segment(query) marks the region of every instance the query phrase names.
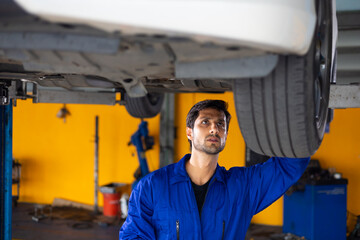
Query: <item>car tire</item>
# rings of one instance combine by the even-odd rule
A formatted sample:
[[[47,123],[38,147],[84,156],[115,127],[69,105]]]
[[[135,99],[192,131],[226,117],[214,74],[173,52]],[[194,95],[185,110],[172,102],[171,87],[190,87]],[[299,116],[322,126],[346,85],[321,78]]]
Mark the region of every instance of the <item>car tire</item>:
[[[264,78],[242,79],[234,80],[234,98],[239,125],[246,144],[252,150],[262,155],[286,157],[307,157],[313,155],[320,145],[323,138],[327,119],[330,85],[332,74],[331,68],[332,60],[332,14],[331,1],[318,1],[318,23],[315,31],[313,43],[305,56],[279,56],[278,63],[273,72]]]
[[[156,116],[161,110],[164,98],[164,94],[162,93],[148,93],[146,96],[137,98],[132,98],[125,94],[125,102],[126,102],[125,106],[129,114],[134,117],[139,118],[151,118]]]

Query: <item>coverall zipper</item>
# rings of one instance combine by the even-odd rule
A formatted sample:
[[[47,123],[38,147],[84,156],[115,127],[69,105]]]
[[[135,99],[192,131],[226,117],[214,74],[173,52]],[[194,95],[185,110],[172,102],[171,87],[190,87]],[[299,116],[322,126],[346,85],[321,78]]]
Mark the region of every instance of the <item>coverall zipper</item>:
[[[216,181],[216,178],[214,178],[210,183],[207,189],[203,203],[201,207],[201,209],[200,214],[201,212],[200,217],[200,221],[201,219],[202,211],[204,204],[205,204],[207,195],[210,188],[212,184],[212,183]]]
[[[225,221],[223,221],[223,225],[222,238],[221,239],[223,240],[224,238],[225,225]]]
[[[179,224],[179,220],[177,220],[176,223],[176,228],[177,236],[177,240],[181,239],[180,238],[180,234],[179,231],[180,231],[179,227],[180,229]]]
[[[198,213],[200,224],[201,226],[201,215],[203,207],[205,203],[208,192],[213,182],[215,182],[216,178],[214,178],[210,183],[208,187],[206,192],[204,201],[201,207],[201,210],[199,215]],[[194,193],[193,195],[192,193],[193,197],[193,204],[194,202],[196,206],[196,201]],[[178,240],[179,238],[179,232],[177,232]],[[192,190],[191,184],[191,181],[189,181],[189,183]],[[177,223],[177,229],[179,229],[178,224],[178,220]]]

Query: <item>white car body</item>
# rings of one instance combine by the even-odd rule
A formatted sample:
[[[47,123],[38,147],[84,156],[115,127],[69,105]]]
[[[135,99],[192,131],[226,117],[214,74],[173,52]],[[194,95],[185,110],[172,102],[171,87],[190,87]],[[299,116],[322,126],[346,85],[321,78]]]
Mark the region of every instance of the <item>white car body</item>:
[[[4,90],[3,105],[10,104],[9,99],[24,99],[30,96],[37,102],[46,102],[116,104],[115,93],[121,93],[121,102],[133,117],[144,118],[152,117],[159,113],[166,93],[198,92],[215,93],[233,91],[235,106],[242,134],[249,148],[256,152],[270,156],[305,157],[313,154],[320,146],[327,120],[330,84],[335,82],[335,49],[337,30],[335,0],[132,0],[74,1],[64,0],[8,0],[1,3],[2,23],[0,31],[0,58],[2,70],[0,74]],[[27,85],[34,87],[28,95]]]
[[[200,41],[211,41],[222,44],[233,44],[252,47],[263,50],[283,54],[293,54],[302,55],[307,52],[311,44],[316,23],[316,13],[314,0],[298,0],[294,1],[284,0],[166,0],[89,0],[85,2],[80,0],[65,1],[61,0],[15,0],[19,5],[30,13],[50,21],[76,23],[83,23],[112,32],[117,31],[124,33],[146,33],[187,36]]]

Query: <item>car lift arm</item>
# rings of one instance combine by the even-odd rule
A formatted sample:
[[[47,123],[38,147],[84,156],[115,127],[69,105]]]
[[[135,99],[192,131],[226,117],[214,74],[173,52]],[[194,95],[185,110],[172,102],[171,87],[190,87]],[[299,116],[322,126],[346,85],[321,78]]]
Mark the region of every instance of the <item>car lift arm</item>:
[[[11,227],[12,221],[12,129],[12,100],[9,105],[0,106],[0,111],[1,135],[0,139],[1,151],[1,159],[0,172],[1,176],[0,183],[0,215],[1,219],[0,232],[0,240],[11,240],[12,236],[12,231]]]

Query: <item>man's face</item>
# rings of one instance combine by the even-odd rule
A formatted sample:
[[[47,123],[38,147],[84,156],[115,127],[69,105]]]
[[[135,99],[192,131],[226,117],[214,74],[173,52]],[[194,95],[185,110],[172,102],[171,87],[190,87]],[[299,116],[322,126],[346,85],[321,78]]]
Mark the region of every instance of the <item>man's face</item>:
[[[215,109],[210,108],[199,111],[199,115],[194,124],[194,128],[192,129],[187,127],[187,134],[188,138],[192,141],[192,146],[195,150],[204,152],[208,154],[217,154],[223,150],[225,146],[227,135],[226,128],[227,130],[226,121],[226,117],[224,113]]]

